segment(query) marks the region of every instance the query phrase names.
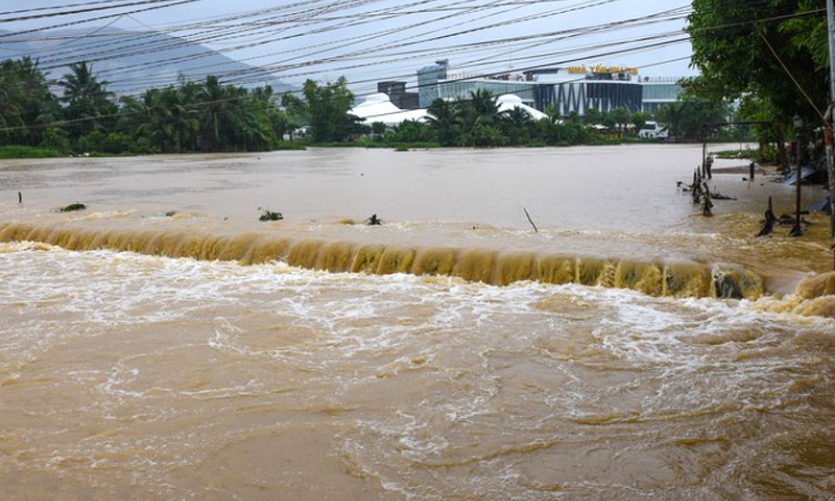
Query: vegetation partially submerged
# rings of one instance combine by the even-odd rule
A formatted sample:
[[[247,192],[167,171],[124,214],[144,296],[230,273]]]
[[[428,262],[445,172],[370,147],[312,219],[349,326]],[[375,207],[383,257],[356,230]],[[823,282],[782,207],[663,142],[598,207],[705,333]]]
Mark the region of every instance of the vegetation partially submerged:
[[[63,207],[59,209],[59,212],[74,212],[84,210],[87,208],[85,204],[79,203],[74,203]]]
[[[259,216],[259,221],[264,222],[274,221],[278,221],[283,220],[283,215],[279,212],[270,211],[269,209],[263,209],[259,207],[262,212],[260,218]]]

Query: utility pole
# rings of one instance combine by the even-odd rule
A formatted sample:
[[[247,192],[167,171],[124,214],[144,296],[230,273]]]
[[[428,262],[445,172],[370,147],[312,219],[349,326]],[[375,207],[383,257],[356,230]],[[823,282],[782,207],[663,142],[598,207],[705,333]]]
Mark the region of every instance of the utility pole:
[[[827,0],[827,15],[829,38],[830,72],[830,81],[831,87],[830,106],[828,111],[829,121],[827,125],[828,136],[827,147],[828,178],[829,184],[830,216],[830,229],[831,237],[835,239],[835,147],[832,142],[835,141],[835,134],[833,134],[832,126],[835,121],[835,109],[832,108],[835,106],[835,7],[833,7],[833,0]]]

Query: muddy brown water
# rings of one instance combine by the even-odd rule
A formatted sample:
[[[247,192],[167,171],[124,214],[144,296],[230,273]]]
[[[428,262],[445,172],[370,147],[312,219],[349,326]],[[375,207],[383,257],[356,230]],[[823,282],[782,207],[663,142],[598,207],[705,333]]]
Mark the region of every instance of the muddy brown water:
[[[698,146],[660,146],[477,151],[316,150],[267,154],[9,161],[0,162],[0,480],[4,499],[398,500],[503,499],[715,500],[830,499],[835,491],[834,323],[829,299],[804,300],[791,294],[802,278],[832,270],[826,219],[812,214],[809,236],[792,240],[781,227],[772,238],[753,238],[770,195],[778,213],[792,211],[794,190],[759,175],[754,182],[743,181],[733,162],[719,162],[714,188],[737,200],[717,201],[714,218],[701,218],[675,181],[688,181],[702,154]],[[748,285],[744,300],[711,298],[715,272],[729,273]],[[263,209],[283,212],[284,221],[262,223],[257,219]],[[89,206],[84,212],[60,213],[55,210],[76,201]],[[360,224],[373,213],[385,222],[377,228]],[[816,187],[802,188],[808,201],[823,193]]]

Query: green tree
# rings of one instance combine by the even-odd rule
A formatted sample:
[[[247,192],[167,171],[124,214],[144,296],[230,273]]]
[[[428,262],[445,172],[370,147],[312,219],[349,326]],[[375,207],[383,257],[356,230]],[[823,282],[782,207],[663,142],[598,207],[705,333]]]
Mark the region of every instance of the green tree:
[[[488,90],[482,88],[475,91],[471,91],[468,99],[460,99],[455,103],[455,107],[461,127],[459,142],[460,146],[475,146],[479,147],[502,146],[508,142],[499,128],[500,115],[498,107],[497,98]]]
[[[618,131],[621,136],[624,136],[628,129],[628,126],[631,122],[631,115],[627,109],[623,107],[617,107],[609,113],[614,128]]]
[[[760,146],[760,151],[764,150],[767,145],[778,140],[782,133],[780,125],[773,120],[777,113],[771,102],[751,94],[746,94],[740,101],[737,110],[737,116],[740,121],[761,122],[752,126],[752,131]]]
[[[692,94],[718,102],[737,99],[749,93],[769,102],[769,106],[778,114],[777,118],[788,122],[797,112],[810,124],[820,120],[816,109],[825,111],[828,99],[828,64],[825,14],[794,17],[824,7],[824,0],[764,0],[760,2],[737,0],[692,0],[693,12],[689,17],[688,31],[692,37],[693,55],[692,62],[701,72],[700,77],[686,81],[685,86]],[[812,104],[804,97],[803,92],[811,98]]]
[[[520,107],[517,106],[502,113],[500,119],[501,129],[509,144],[515,146],[524,144],[529,141],[531,134],[534,122],[529,113]]]
[[[652,115],[646,112],[639,111],[632,114],[630,118],[630,122],[633,126],[633,132],[636,136],[647,122],[652,120]]]
[[[138,99],[129,97],[123,98],[119,124],[121,129],[130,132],[145,149],[176,153],[192,150],[196,147],[196,135],[199,129],[198,115],[182,87],[169,86],[163,89],[149,89]]]
[[[457,144],[460,131],[460,122],[456,108],[452,103],[440,98],[432,102],[427,111],[428,115],[426,119],[429,128],[435,140],[443,146],[451,146]]]
[[[489,90],[483,89],[478,89],[475,91],[471,91],[468,99],[460,99],[455,103],[458,116],[464,130],[469,131],[479,123],[483,126],[495,126],[499,119],[499,112],[497,99]]]
[[[70,64],[70,73],[65,74],[59,84],[63,89],[63,96],[61,100],[66,103],[65,116],[71,123],[69,129],[73,137],[78,137],[94,130],[107,131],[114,118],[117,108],[113,100],[114,94],[106,89],[107,81],[99,81],[97,77],[93,72],[93,68],[84,61]]]
[[[55,122],[60,114],[60,108],[56,98],[49,90],[50,82],[38,67],[38,62],[26,57],[19,60],[7,60],[0,62],[0,142],[35,146],[42,141],[44,132],[50,123]]]
[[[507,145],[507,139],[499,128],[489,123],[489,120],[476,120],[475,124],[461,135],[460,142],[461,146],[484,147],[492,147]]]
[[[268,85],[251,90],[246,102],[249,109],[247,113],[249,118],[244,122],[250,124],[245,126],[245,131],[252,128],[253,132],[243,134],[247,145],[247,149],[258,150],[269,150],[275,148],[288,131],[290,124],[286,112],[277,108],[278,101],[271,86]]]
[[[702,140],[705,125],[726,122],[729,116],[729,108],[724,105],[718,105],[706,99],[685,95],[682,100],[664,106],[657,113],[658,120],[666,125],[671,136],[680,141],[693,141]]]
[[[394,127],[393,131],[385,137],[391,142],[400,143],[417,143],[432,141],[432,132],[428,125],[416,120],[405,120]]]
[[[583,118],[583,122],[588,125],[602,125],[604,121],[604,115],[601,111],[594,108],[589,108],[585,113]]]
[[[303,107],[297,100],[285,99],[285,103],[295,106],[299,113],[304,113],[309,118],[310,132],[314,141],[319,142],[342,142],[357,130],[357,125],[361,119],[349,113],[354,101],[354,96],[347,86],[347,80],[341,76],[336,82],[322,85],[312,80],[307,80],[303,86],[303,92],[305,99]]]
[[[199,98],[200,132],[204,141],[203,148],[208,151],[220,151],[225,145],[226,132],[230,129],[231,123],[237,119],[236,115],[239,108],[239,104],[226,87],[222,85],[216,76],[210,75],[199,89]]]

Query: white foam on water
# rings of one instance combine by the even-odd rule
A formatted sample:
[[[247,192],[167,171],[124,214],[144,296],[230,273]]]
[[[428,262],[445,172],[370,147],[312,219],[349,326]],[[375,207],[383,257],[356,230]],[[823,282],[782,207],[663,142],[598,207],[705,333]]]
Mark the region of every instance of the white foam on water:
[[[294,414],[324,408],[352,410],[331,420],[340,429],[337,447],[356,470],[409,499],[488,498],[542,499],[525,471],[573,446],[579,457],[602,450],[630,452],[612,445],[620,442],[649,448],[640,438],[675,427],[672,440],[686,429],[709,436],[716,416],[743,421],[752,413],[804,411],[809,393],[798,381],[813,387],[830,383],[809,378],[827,363],[813,360],[806,344],[831,331],[832,321],[803,319],[787,314],[765,314],[746,301],[652,298],[627,290],[521,282],[502,288],[452,278],[393,275],[335,274],[297,269],[281,263],[244,267],[233,263],[172,259],[104,251],[74,253],[24,245],[0,253],[0,293],[5,297],[0,324],[0,371],[13,381],[27,375],[27,364],[63,343],[135,329],[148,335],[148,345],[131,345],[135,355],[124,355],[112,346],[115,363],[102,369],[73,369],[66,374],[80,389],[93,384],[101,401],[79,403],[78,417],[120,423],[126,433],[100,437],[40,457],[62,465],[83,454],[97,468],[110,468],[126,451],[145,450],[127,461],[145,473],[191,465],[230,421],[193,421],[192,414],[205,405],[217,416],[233,416],[239,407],[287,405]],[[182,423],[193,426],[140,437],[127,431],[156,423]],[[613,486],[556,479],[578,492],[611,492]],[[194,353],[191,363],[207,367],[201,375],[175,365],[181,353]],[[173,361],[165,380],[145,368]],[[224,361],[223,380],[213,381],[209,368]],[[660,493],[645,487],[636,489],[632,500]],[[179,451],[160,453],[164,440]],[[273,371],[288,379],[271,380]]]

